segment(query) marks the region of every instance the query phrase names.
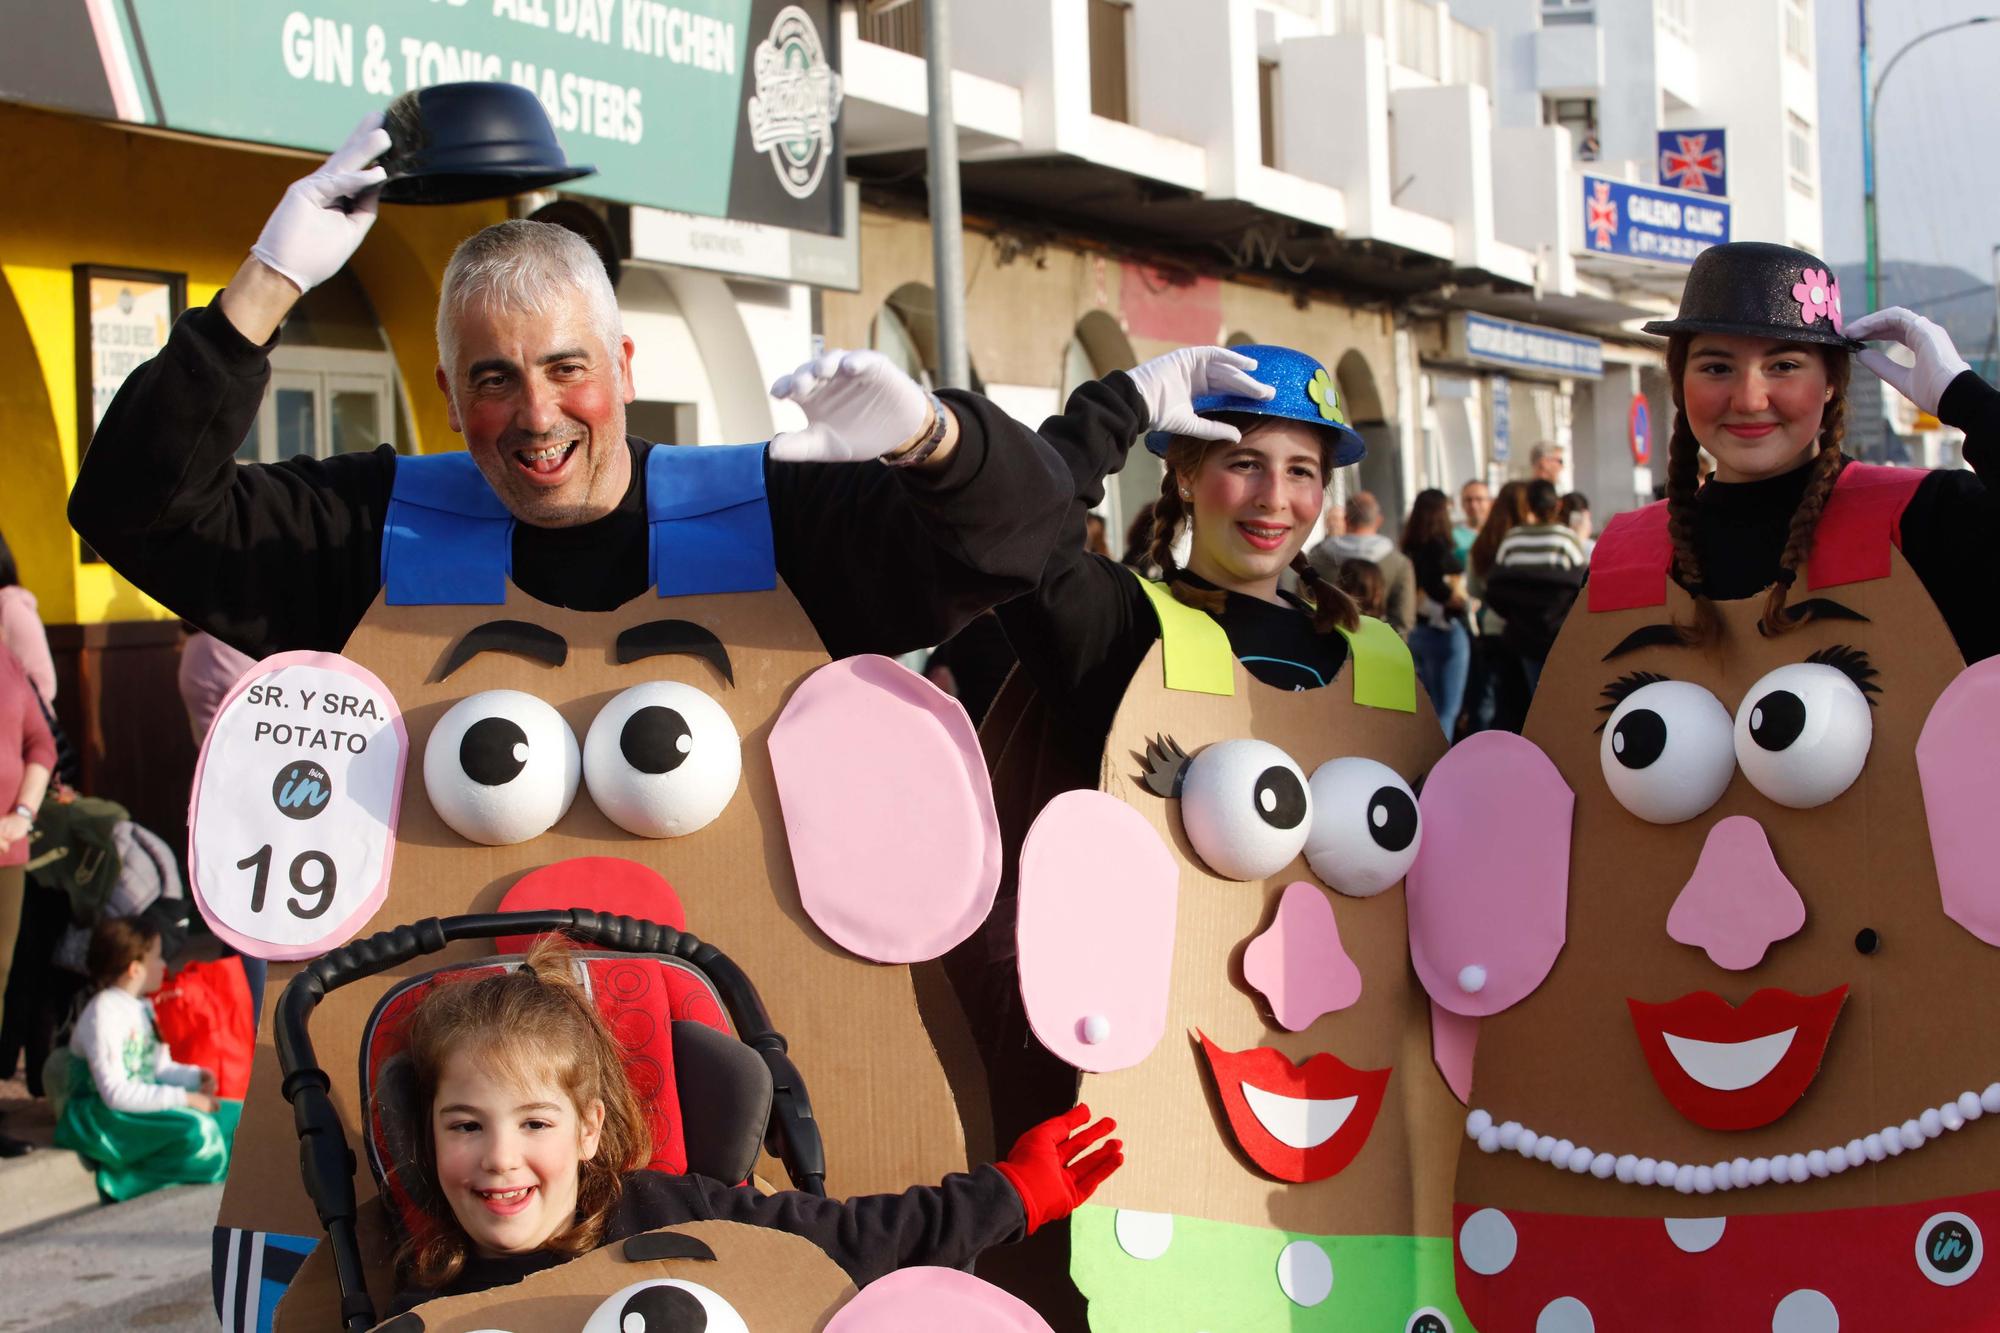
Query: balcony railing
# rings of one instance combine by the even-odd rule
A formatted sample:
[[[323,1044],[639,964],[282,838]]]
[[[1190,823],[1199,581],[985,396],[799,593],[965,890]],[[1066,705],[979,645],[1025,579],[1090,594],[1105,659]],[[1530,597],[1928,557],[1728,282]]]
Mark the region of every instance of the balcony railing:
[[[913,0],[864,0],[858,11],[858,34],[861,39],[918,57],[924,56],[924,38],[922,20],[922,7]]]

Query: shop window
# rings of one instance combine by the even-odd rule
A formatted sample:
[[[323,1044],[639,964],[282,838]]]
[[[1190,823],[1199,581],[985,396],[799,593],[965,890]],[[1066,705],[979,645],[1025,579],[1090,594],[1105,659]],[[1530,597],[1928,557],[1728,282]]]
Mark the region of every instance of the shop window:
[[[1120,122],[1130,122],[1129,75],[1130,24],[1134,21],[1132,7],[1124,0],[1088,0],[1091,109],[1093,115]]]
[[[1543,102],[1543,120],[1545,124],[1560,125],[1570,130],[1577,160],[1591,162],[1598,160],[1600,152],[1595,98],[1545,98]]]

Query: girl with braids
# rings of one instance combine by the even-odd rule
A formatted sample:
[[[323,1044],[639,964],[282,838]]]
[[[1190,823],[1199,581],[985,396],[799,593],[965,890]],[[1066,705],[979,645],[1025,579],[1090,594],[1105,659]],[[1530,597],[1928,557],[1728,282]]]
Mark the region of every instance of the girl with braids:
[[[1968,662],[2000,651],[2000,621],[1993,613],[2000,515],[1982,479],[2000,435],[2000,394],[1973,374],[1940,327],[1908,311],[1893,307],[1843,324],[1838,284],[1823,261],[1803,251],[1762,243],[1733,243],[1705,251],[1691,271],[1679,319],[1644,326],[1669,337],[1667,363],[1677,412],[1667,451],[1667,513],[1677,581],[1696,595],[1693,637],[1709,633],[1715,601],[1764,596],[1762,628],[1779,635],[1811,620],[1813,609],[1792,607],[1793,593],[1811,555],[1815,533],[1848,460],[1843,449],[1852,354],[1919,407],[1968,433],[1964,457],[1974,470],[1939,470],[1917,485],[1900,522],[1901,551],[1931,595]],[[1907,368],[1862,345],[1869,337],[1900,342],[1916,355]],[[1716,461],[1711,479],[1700,481],[1701,452]]]
[[[1322,512],[1331,469],[1358,461],[1365,447],[1342,415],[1331,377],[1316,359],[1283,347],[1185,348],[1081,386],[1039,432],[1070,468],[1075,488],[1063,533],[1035,591],[996,610],[1021,667],[997,700],[982,731],[1008,846],[1018,848],[1040,806],[1061,791],[1097,786],[1107,734],[1132,677],[1160,636],[1158,615],[1136,571],[1084,550],[1084,515],[1104,498],[1104,479],[1123,467],[1127,450],[1140,435],[1167,464],[1149,535],[1136,561],[1179,601],[1212,614],[1245,670],[1264,683],[1284,690],[1311,690],[1332,684],[1349,658],[1342,630],[1360,623],[1352,598],[1323,580],[1302,553]],[[984,929],[958,950],[949,966],[988,1062],[999,1136],[1025,1126],[1068,1102],[1076,1074],[1028,1038],[1015,971],[1014,903],[1009,878]],[[1280,589],[1285,571],[1297,573],[1301,596]],[[1184,535],[1188,542],[1185,566],[1174,553]]]

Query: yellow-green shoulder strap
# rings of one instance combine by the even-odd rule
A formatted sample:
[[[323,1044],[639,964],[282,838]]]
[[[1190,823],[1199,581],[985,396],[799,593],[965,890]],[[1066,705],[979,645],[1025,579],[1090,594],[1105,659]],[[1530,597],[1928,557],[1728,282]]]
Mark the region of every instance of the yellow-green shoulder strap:
[[[1408,646],[1392,626],[1381,620],[1363,616],[1354,631],[1341,630],[1348,641],[1352,666],[1355,702],[1360,705],[1404,712],[1416,712],[1416,683],[1413,662]]]
[[[1216,620],[1206,612],[1179,602],[1165,585],[1135,574],[1158,618],[1165,663],[1165,681],[1167,688],[1230,697],[1234,692],[1234,657],[1224,630]]]

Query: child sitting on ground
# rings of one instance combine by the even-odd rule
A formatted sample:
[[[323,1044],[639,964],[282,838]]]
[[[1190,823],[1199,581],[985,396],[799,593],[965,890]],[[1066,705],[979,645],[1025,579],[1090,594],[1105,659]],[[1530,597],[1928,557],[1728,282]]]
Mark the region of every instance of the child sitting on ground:
[[[158,990],[165,974],[160,929],[140,917],[114,917],[101,920],[92,932],[85,959],[95,993],[84,1009],[72,1034],[70,1072],[54,1136],[55,1145],[74,1150],[95,1164],[97,1189],[106,1201],[126,1200],[172,1183],[219,1183],[226,1174],[241,1102],[216,1098],[213,1072],[174,1061],[157,1035],[151,1003],[144,997]]]
[[[1069,1213],[1124,1161],[1115,1138],[1086,1156],[1084,1150],[1116,1127],[1108,1118],[1078,1132],[1090,1113],[1081,1106],[1024,1134],[1005,1162],[950,1176],[939,1186],[837,1201],[792,1191],[766,1195],[751,1187],[639,1168],[651,1159],[650,1132],[605,1022],[572,976],[568,948],[556,937],[544,937],[520,967],[499,975],[437,984],[420,1000],[409,1021],[407,1040],[423,1122],[423,1171],[414,1173],[416,1201],[425,1223],[398,1253],[399,1312],[433,1298],[508,1284],[606,1244],[666,1226],[698,1220],[725,1220],[780,1229],[814,1241],[860,1285],[908,1265],[964,1266],[987,1247],[1013,1240]]]

